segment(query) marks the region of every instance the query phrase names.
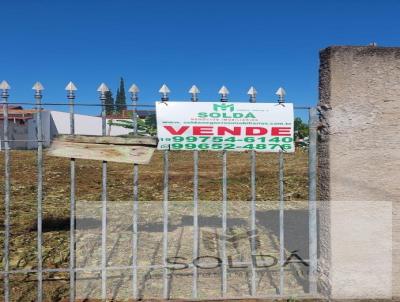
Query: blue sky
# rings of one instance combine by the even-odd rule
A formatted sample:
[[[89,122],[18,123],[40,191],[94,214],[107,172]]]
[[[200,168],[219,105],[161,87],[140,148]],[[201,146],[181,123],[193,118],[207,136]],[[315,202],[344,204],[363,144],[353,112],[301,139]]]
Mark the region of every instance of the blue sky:
[[[77,102],[99,102],[96,89],[101,82],[105,82],[115,92],[121,75],[125,78],[127,88],[134,82],[141,88],[140,103],[150,104],[159,99],[158,89],[165,82],[172,91],[171,100],[184,100],[189,98],[187,91],[193,83],[201,89],[201,100],[218,100],[218,89],[225,84],[231,92],[230,99],[234,101],[248,101],[246,93],[251,84],[257,88],[259,101],[276,101],[274,93],[279,86],[286,87],[288,100],[300,106],[317,104],[318,54],[319,50],[331,45],[365,45],[375,41],[380,46],[400,46],[400,1],[392,0],[379,1],[343,0],[328,1],[206,0],[154,0],[108,1],[98,0],[44,1],[21,0],[17,1],[2,1],[1,10],[0,79],[6,79],[12,87],[10,101],[26,101],[33,100],[32,84],[39,79],[45,87],[43,102],[62,102],[66,101],[64,88],[70,79],[78,86]],[[98,114],[97,108],[79,108],[82,113]]]

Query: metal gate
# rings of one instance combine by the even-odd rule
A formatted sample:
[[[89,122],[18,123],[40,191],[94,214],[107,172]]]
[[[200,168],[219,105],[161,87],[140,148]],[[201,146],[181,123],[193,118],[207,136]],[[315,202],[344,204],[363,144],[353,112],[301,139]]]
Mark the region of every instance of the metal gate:
[[[70,82],[66,88],[68,103],[42,103],[42,86],[39,82],[33,86],[35,102],[9,102],[9,86],[4,80],[0,87],[2,91],[4,130],[4,244],[2,277],[4,301],[10,301],[10,275],[15,274],[37,274],[37,301],[43,301],[43,273],[67,273],[69,277],[69,301],[76,301],[76,272],[88,269],[75,266],[76,240],[75,236],[76,222],[76,173],[75,158],[70,158],[70,207],[69,268],[46,268],[43,264],[43,201],[44,197],[43,186],[43,134],[41,112],[45,106],[69,106],[70,114],[70,134],[75,135],[75,117],[74,110],[76,106],[98,106],[102,108],[102,135],[106,136],[106,95],[108,88],[103,84],[98,88],[101,104],[75,103],[75,86]],[[9,105],[34,105],[37,111],[37,176],[37,268],[17,270],[10,269],[10,251],[11,179],[10,142],[8,122],[9,118],[8,109]],[[129,269],[131,275],[130,282],[132,298],[136,299],[141,298],[138,289],[138,268],[155,268],[162,269],[162,298],[170,299],[169,276],[174,265],[168,262],[169,235],[169,156],[171,151],[162,151],[163,155],[162,250],[162,265],[138,266],[137,250],[140,243],[138,235],[138,215],[140,211],[139,190],[139,165],[133,165],[133,185],[132,239],[132,261],[131,265],[110,268],[107,264],[107,207],[108,203],[107,180],[107,161],[102,161],[101,222],[101,266],[91,270],[101,273],[101,296],[103,300],[109,299],[107,292],[107,270]],[[308,180],[308,259],[297,259],[308,267],[308,295],[313,297],[317,296],[317,225],[316,178],[317,109],[313,107],[294,107],[299,110],[308,110],[309,114]],[[221,263],[218,263],[221,274],[221,288],[219,297],[234,298],[227,294],[229,265],[247,265],[249,269],[249,292],[242,295],[246,297],[261,297],[257,292],[257,277],[258,269],[255,261],[247,261],[229,263],[226,246],[229,237],[227,225],[229,203],[227,190],[228,186],[227,160],[228,152],[222,150],[222,185],[221,232],[218,236],[221,246]],[[277,297],[289,297],[285,292],[285,273],[284,268],[286,259],[284,242],[285,232],[284,226],[285,212],[284,183],[285,179],[284,152],[280,151],[277,157],[279,168],[279,275],[279,284],[277,290]],[[193,197],[192,201],[193,235],[192,259],[199,258],[199,152],[193,151]],[[252,258],[255,254],[257,225],[256,220],[256,152],[252,150],[249,157],[250,167],[250,189],[251,193],[249,223],[250,231],[247,235],[250,239]],[[198,282],[199,266],[192,263],[187,266],[191,271],[191,298],[199,298]],[[133,108],[133,118],[134,132],[137,133],[138,88],[134,85],[130,88],[132,104],[127,106]],[[168,102],[169,97],[169,89],[162,91],[162,101]],[[199,101],[195,90],[190,99],[195,102]],[[250,102],[256,102],[255,93],[250,96]],[[227,94],[222,94],[221,101],[228,101]],[[284,102],[283,95],[280,101]]]

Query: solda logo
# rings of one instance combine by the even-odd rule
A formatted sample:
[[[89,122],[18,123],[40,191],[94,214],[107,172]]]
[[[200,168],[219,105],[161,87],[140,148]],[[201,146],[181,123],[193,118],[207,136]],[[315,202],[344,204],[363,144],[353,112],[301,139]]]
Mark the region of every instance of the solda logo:
[[[250,112],[245,113],[239,112],[234,112],[235,110],[234,104],[227,104],[221,103],[223,104],[213,104],[213,112],[199,112],[196,117],[203,118],[256,118],[254,114]]]
[[[227,111],[229,110],[230,112],[234,112],[234,104],[227,104],[221,103],[223,104],[213,104],[213,110],[216,111]]]

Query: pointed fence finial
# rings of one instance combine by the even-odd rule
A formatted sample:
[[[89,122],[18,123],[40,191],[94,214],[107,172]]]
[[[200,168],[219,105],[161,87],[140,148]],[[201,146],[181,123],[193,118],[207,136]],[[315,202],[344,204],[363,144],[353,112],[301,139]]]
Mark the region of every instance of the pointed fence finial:
[[[137,112],[137,108],[138,94],[140,91],[140,90],[136,84],[132,84],[130,88],[129,87],[129,91],[131,95],[131,99],[133,107],[132,108],[132,113],[133,131],[134,135],[137,135],[138,133],[138,125],[137,121],[138,117]]]
[[[161,101],[162,99],[163,103],[164,101],[168,101],[168,95],[171,91],[170,90],[166,84],[163,84],[159,91],[162,95]]]
[[[250,97],[250,100],[248,100],[252,103],[255,103],[256,101],[256,97],[257,93],[256,89],[252,86],[251,86],[247,93]]]
[[[199,94],[200,92],[200,91],[196,85],[193,85],[188,92],[191,94]]]
[[[229,90],[223,85],[220,89],[218,93],[221,95],[221,102],[227,102],[228,100]]]
[[[285,88],[279,87],[275,94],[279,97],[278,102],[279,104],[280,102],[280,104],[285,102],[285,98],[286,92],[284,89]]]
[[[2,90],[1,95],[1,97],[5,103],[6,103],[9,96],[9,94],[8,92],[11,87],[10,86],[7,81],[3,80],[0,84],[0,89]]]
[[[132,84],[130,88],[129,87],[129,91],[131,94],[131,99],[133,103],[134,101],[134,105],[135,105],[138,99],[138,94],[140,91],[137,85],[136,84]],[[133,109],[136,110],[136,108]]]
[[[171,92],[167,85],[165,84],[163,84],[159,91],[159,92],[163,94],[167,94]]]
[[[200,92],[200,91],[197,87],[196,85],[193,85],[188,92],[192,95],[191,100],[194,102],[198,101],[198,97],[197,96]]]
[[[42,92],[44,89],[43,85],[39,82],[36,82],[32,88],[35,92],[34,96],[39,107],[38,107],[40,110],[40,105],[42,96]]]
[[[77,89],[73,82],[71,81],[70,81],[65,88],[65,89],[68,93],[67,94],[67,98],[72,102],[75,98],[75,92]]]
[[[3,80],[0,84],[0,89],[4,91],[7,90],[9,90],[11,88],[7,81]]]
[[[44,90],[44,89],[43,85],[39,82],[37,81],[32,88],[32,89],[36,91],[40,91]]]
[[[110,91],[106,84],[105,83],[101,83],[97,90],[99,92],[103,94],[106,94],[104,93]]]
[[[65,88],[66,91],[72,92],[77,90],[77,89],[73,82],[71,81],[70,81]]]
[[[136,84],[132,84],[130,88],[129,87],[129,92],[134,94],[140,92],[140,91],[137,85]]]

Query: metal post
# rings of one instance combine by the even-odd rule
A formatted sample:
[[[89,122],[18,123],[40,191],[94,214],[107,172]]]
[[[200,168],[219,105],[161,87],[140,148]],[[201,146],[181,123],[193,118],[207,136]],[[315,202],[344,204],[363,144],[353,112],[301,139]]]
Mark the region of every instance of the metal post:
[[[309,171],[308,170],[309,176],[309,291],[312,295],[317,293],[317,231],[317,217],[316,194],[316,177],[317,169],[316,165],[317,155],[317,124],[318,122],[317,109],[314,107],[309,109],[309,161],[308,165]]]
[[[283,152],[281,149],[279,152],[279,202],[280,200],[279,207],[279,219],[280,251],[280,286],[279,291],[280,295],[284,295],[284,268],[283,266],[285,259],[284,260],[285,255],[284,232],[284,210],[285,206],[284,195],[284,163]]]
[[[132,281],[133,299],[138,299],[137,276],[137,262],[138,240],[138,211],[139,207],[138,202],[138,180],[139,166],[136,164],[134,164],[133,169],[133,204],[132,223],[133,227],[132,240],[132,264],[133,268],[132,275]],[[129,91],[131,94],[131,98],[133,106],[132,114],[133,132],[136,136],[138,132],[137,119],[137,111],[136,107],[137,105],[139,88],[134,84],[130,87]]]
[[[284,267],[283,267],[285,259],[284,260],[285,254],[284,229],[284,211],[285,207],[284,194],[284,156],[282,148],[279,152],[279,211],[279,224],[280,246],[280,279],[279,294],[282,296],[284,293]],[[286,91],[281,87],[276,91],[276,94],[279,98],[277,103],[282,104],[286,101],[285,100]]]
[[[250,178],[251,186],[251,208],[250,215],[251,219],[250,223],[251,235],[251,256],[254,256],[256,253],[256,154],[255,150],[251,150],[251,174]],[[257,272],[254,265],[253,261],[251,261],[251,295],[254,296],[256,295],[256,286]],[[250,96],[249,103],[256,103],[256,96],[257,92],[255,88],[251,87],[248,92]]]
[[[4,118],[3,122],[4,140],[4,164],[5,168],[4,173],[4,177],[5,181],[4,186],[4,210],[5,214],[4,221],[4,253],[3,257],[5,274],[4,275],[4,301],[9,302],[9,251],[10,229],[10,188],[11,184],[10,175],[10,149],[9,145],[8,124],[8,99],[9,95],[8,91],[10,87],[6,81],[2,81],[0,85],[0,89],[2,89],[1,97],[3,101],[3,112]]]
[[[222,268],[222,296],[225,297],[227,293],[227,270],[226,259],[227,261],[226,249],[227,213],[227,151],[223,149],[222,154],[222,236],[221,234],[222,240],[221,254],[222,260]],[[228,89],[224,86],[222,86],[219,92],[221,96],[220,102],[227,102],[229,93]]]
[[[193,259],[197,259],[199,255],[199,236],[198,213],[198,166],[199,154],[198,150],[193,150],[193,172],[194,170],[193,179]],[[194,265],[193,268],[192,291],[192,296],[195,300],[198,295],[197,291],[198,283],[198,271],[197,266]],[[199,90],[194,84],[188,92],[192,95],[191,100],[193,102],[198,102],[198,96]]]
[[[168,157],[169,153],[169,150],[165,150],[163,154],[163,166],[164,170],[163,185],[163,248],[162,252],[163,260],[163,298],[168,300],[169,296],[169,278],[168,273],[169,273],[167,260],[168,254],[168,210],[169,188],[169,161]],[[159,91],[162,95],[161,100],[166,103],[169,99],[168,95],[170,92],[169,88],[164,84]]]
[[[43,280],[42,239],[42,212],[43,190],[43,141],[42,124],[41,113],[42,109],[41,105],[42,95],[43,86],[37,81],[33,87],[35,91],[36,108],[37,112],[36,114],[37,132],[37,233],[38,265],[37,263],[38,271],[38,285],[37,300],[42,302],[43,296]]]
[[[163,257],[163,298],[168,300],[169,292],[169,280],[167,262],[166,260],[168,256],[168,210],[169,178],[168,173],[169,175],[169,151],[165,150],[163,154],[163,160],[164,164],[163,169],[164,167],[163,190],[163,249],[162,253]]]
[[[76,205],[75,201],[76,183],[75,159],[71,157],[70,162],[70,261],[69,265],[70,273],[70,302],[75,301],[75,218],[76,214],[75,213]],[[77,90],[74,84],[71,82],[66,86],[67,93],[67,97],[69,101],[70,119],[70,134],[75,136],[74,111],[74,107],[75,91]]]
[[[103,160],[102,165],[102,214],[101,251],[102,256],[101,259],[101,296],[103,301],[105,301],[107,297],[107,248],[106,244],[107,232],[107,162]],[[102,135],[106,137],[106,107],[105,109],[106,94],[109,90],[107,86],[103,82],[98,89],[100,93],[100,99],[102,106]]]

